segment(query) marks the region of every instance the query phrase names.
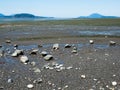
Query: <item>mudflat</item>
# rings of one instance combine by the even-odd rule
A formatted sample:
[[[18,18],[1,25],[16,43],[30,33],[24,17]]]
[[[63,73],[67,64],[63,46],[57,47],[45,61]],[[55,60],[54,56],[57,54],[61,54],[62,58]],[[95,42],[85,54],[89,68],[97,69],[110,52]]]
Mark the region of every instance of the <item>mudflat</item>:
[[[88,20],[86,21],[72,20],[60,21],[47,21],[15,22],[8,22],[0,25],[0,82],[0,90],[57,90],[120,90],[120,69],[119,71],[120,65],[120,27],[118,22],[114,24],[113,20],[100,21],[102,24],[97,21],[96,22]],[[46,60],[42,54],[43,51],[52,56],[51,60]],[[17,55],[19,56],[13,57],[12,55],[16,50],[23,50],[23,54]],[[25,63],[21,60],[21,56],[27,56],[29,61]],[[53,49],[53,44],[57,44],[58,49]],[[110,41],[114,41],[116,43],[110,46]],[[91,39],[94,43],[90,44]],[[87,24],[83,24],[87,22]]]

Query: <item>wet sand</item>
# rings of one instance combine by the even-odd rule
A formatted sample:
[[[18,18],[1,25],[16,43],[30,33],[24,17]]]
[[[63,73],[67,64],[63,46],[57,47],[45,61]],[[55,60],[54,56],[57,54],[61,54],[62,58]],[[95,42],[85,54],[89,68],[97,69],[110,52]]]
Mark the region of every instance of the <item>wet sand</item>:
[[[108,35],[96,36],[90,37],[92,36],[80,36],[78,32],[78,31],[87,30],[93,31],[92,30],[98,31],[97,30],[101,31],[108,30],[108,31],[113,30],[120,30],[120,27],[112,26],[82,26],[56,25],[54,26],[4,26],[0,27],[0,45],[4,47],[0,48],[4,50],[4,55],[0,57],[0,90],[29,90],[27,86],[28,84],[32,84],[34,86],[31,90],[119,90],[120,88],[120,69],[119,71],[120,65],[120,38],[118,37],[112,37]],[[18,57],[12,57],[11,55],[14,51],[14,44],[18,44],[18,48],[16,49],[24,49],[24,55],[28,56],[29,60],[28,64],[24,64],[20,62],[20,56]],[[45,61],[41,54],[39,54],[43,51],[47,51],[49,54],[53,55],[53,59],[49,61]],[[52,47],[54,43],[58,43],[60,45],[58,50],[53,50]],[[36,55],[30,55],[30,51],[33,49],[38,49],[38,51]],[[113,41],[117,42],[115,46],[109,46],[109,41]],[[77,47],[77,53],[72,53],[73,47]],[[7,39],[11,39],[11,43],[5,43],[6,38]],[[65,44],[69,44],[72,46],[69,48],[65,48]],[[92,40],[90,39],[94,40],[94,44],[89,44],[89,40]],[[34,80],[39,80],[37,79],[42,79],[39,83]],[[40,44],[43,47],[39,47]],[[33,63],[34,61],[35,65]]]

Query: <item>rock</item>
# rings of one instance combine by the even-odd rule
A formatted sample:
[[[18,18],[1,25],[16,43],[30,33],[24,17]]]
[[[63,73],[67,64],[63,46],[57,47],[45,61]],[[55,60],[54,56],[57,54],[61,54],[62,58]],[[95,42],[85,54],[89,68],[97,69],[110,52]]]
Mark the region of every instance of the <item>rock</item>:
[[[116,77],[115,73],[114,75],[113,73],[113,77]]]
[[[77,46],[76,48],[74,45],[73,50],[77,50]]]
[[[77,50],[72,50],[72,53],[77,53]]]
[[[89,40],[90,45],[91,44],[94,44],[94,41],[93,40]]]
[[[38,47],[39,48],[41,48],[43,46],[39,44]]]
[[[11,56],[14,57],[16,57],[20,55],[23,55],[23,50],[15,50],[12,54]]]
[[[66,43],[65,48],[70,48],[72,46],[68,44],[67,45]]]
[[[0,57],[4,56],[4,50],[1,50],[0,48]]]
[[[0,86],[0,90],[3,89],[5,88],[2,86]]]
[[[12,69],[12,73],[15,73],[14,69],[13,71]]]
[[[62,90],[62,88],[60,87],[58,87],[58,90]]]
[[[34,61],[30,63],[33,67],[34,66],[36,65],[36,61],[35,63]]]
[[[116,44],[116,42],[112,41],[110,41],[109,44],[111,46],[115,46]]]
[[[52,59],[54,57],[51,55],[47,55],[43,58],[47,61],[48,61]]]
[[[81,75],[81,78],[84,79],[87,77],[85,75]]]
[[[41,54],[42,56],[46,56],[48,53],[46,51],[42,51]]]
[[[39,68],[35,67],[34,69],[33,67],[34,72],[36,73],[40,73],[41,72]]]
[[[43,82],[44,81],[40,78],[38,78],[38,79],[33,81],[33,83],[35,83],[39,84]]]
[[[52,85],[51,81],[48,81],[48,85]]]
[[[15,45],[13,46],[17,48],[19,46],[17,44],[13,44]]]
[[[53,44],[53,49],[57,50],[58,48],[59,50],[59,44],[57,43],[55,44]]]
[[[117,84],[116,80],[115,82],[114,80],[112,83],[113,86],[116,86]]]
[[[6,40],[5,42],[7,43],[11,43],[11,40]]]
[[[73,47],[72,53],[77,53],[77,47]]]
[[[32,54],[38,54],[36,53],[40,50],[36,49],[34,49],[29,53]]]
[[[14,81],[12,79],[8,79],[7,81],[8,83],[12,83]]]
[[[14,52],[14,54],[13,52],[11,56],[13,57],[17,57],[18,56],[17,52]]]
[[[27,88],[31,89],[35,86],[33,84],[29,84],[28,83]]]
[[[19,55],[23,55],[23,50],[15,50],[15,52]]]
[[[97,81],[97,79],[95,78],[92,80]]]
[[[0,45],[0,49],[1,48],[4,46]]]
[[[69,69],[67,70],[74,68],[71,66],[70,66],[65,69]]]
[[[20,57],[20,61],[23,63],[27,63],[29,60],[27,56],[24,55]]]

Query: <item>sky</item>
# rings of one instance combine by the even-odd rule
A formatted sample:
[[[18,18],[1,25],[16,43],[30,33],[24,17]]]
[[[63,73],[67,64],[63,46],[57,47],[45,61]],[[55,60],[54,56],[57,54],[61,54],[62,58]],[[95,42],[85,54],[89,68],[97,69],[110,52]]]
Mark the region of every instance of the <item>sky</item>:
[[[72,17],[87,16],[93,13],[98,13],[104,15],[116,16],[120,16],[120,0],[0,0],[0,13],[7,15],[9,15],[19,13],[29,13],[40,16],[58,17]]]

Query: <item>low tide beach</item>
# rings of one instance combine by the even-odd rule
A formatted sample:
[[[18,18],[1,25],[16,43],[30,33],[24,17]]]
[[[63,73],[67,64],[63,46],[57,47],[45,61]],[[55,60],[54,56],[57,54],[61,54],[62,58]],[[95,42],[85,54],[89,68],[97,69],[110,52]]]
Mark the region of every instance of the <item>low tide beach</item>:
[[[0,74],[0,90],[57,90],[120,90],[120,69],[119,71],[120,65],[120,26],[116,25],[110,26],[112,25],[80,25],[73,23],[73,25],[64,23],[65,24],[49,24],[51,25],[45,24],[35,24],[34,20],[33,24],[19,23],[6,23],[0,25]],[[18,53],[17,49],[23,53]],[[55,22],[58,23],[58,21]]]

